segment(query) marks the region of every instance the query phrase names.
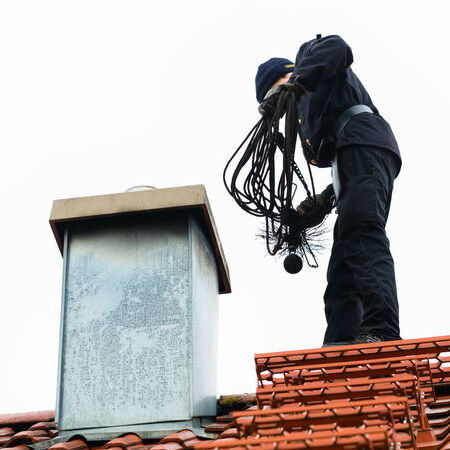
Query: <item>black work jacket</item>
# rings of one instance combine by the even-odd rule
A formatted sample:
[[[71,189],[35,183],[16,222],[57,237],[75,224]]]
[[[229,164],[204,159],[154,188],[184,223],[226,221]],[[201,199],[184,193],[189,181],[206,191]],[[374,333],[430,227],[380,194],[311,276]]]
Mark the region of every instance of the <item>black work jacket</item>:
[[[365,88],[350,67],[353,61],[353,57],[351,49],[343,39],[335,35],[324,37],[319,37],[303,44],[300,48],[296,57],[295,66],[290,82],[299,82],[307,92],[298,100],[297,105],[299,124],[298,130],[305,156],[310,162],[321,167],[328,167],[335,155],[338,148],[350,145],[358,145],[371,146],[390,150],[398,156],[400,169],[401,159],[399,150],[396,140],[388,123],[379,114]],[[340,136],[336,139],[332,137],[332,129],[337,120],[346,109],[357,104],[363,104],[369,106],[375,114],[362,113],[355,116],[348,122]]]

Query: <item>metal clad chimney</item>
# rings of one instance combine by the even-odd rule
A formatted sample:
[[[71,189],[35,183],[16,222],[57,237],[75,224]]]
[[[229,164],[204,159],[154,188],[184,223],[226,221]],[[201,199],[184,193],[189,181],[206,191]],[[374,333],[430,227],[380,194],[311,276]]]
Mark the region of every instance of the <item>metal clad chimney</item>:
[[[56,419],[61,435],[83,434],[91,439],[106,439],[130,430],[144,437],[161,437],[172,431],[189,428],[201,435],[201,424],[216,416],[216,393],[218,294],[230,292],[228,269],[203,185],[179,188],[149,190],[101,196],[56,200],[53,205],[50,222],[64,260]]]

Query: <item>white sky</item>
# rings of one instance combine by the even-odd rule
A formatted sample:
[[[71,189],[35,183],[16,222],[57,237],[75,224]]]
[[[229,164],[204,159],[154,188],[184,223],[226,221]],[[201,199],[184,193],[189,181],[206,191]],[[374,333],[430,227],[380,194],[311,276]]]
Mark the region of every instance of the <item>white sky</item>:
[[[224,190],[221,177],[224,164],[258,118],[253,79],[259,63],[275,55],[294,59],[300,44],[318,34],[339,34],[353,47],[355,69],[379,110],[392,125],[405,161],[394,192],[388,231],[396,266],[403,338],[449,335],[450,301],[448,287],[450,161],[449,126],[450,83],[448,15],[447,1],[262,1],[99,1],[41,1],[1,0],[0,5],[0,72],[1,226],[0,413],[53,409],[55,404],[62,260],[47,221],[53,199],[120,192],[134,185],[145,184],[161,187],[205,184],[230,268],[233,293],[220,298],[219,394],[255,392],[253,353],[320,346],[325,326],[322,301],[329,250],[319,258],[320,269],[305,268],[298,276],[285,274],[281,261],[265,255],[264,243],[254,238],[261,221],[242,212]],[[328,169],[314,170],[320,189],[330,182]]]

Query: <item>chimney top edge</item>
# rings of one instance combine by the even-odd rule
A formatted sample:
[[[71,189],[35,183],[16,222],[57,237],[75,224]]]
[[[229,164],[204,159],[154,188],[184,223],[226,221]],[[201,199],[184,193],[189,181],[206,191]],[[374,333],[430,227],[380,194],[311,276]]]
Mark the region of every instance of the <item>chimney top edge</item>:
[[[82,220],[92,220],[103,217],[117,217],[121,215],[153,212],[176,209],[191,210],[201,210],[218,266],[220,277],[220,293],[229,293],[231,290],[228,267],[209,203],[204,185],[193,185],[189,186],[147,190],[129,192],[54,200],[49,220],[54,235],[61,253],[63,252],[63,224],[68,224]]]

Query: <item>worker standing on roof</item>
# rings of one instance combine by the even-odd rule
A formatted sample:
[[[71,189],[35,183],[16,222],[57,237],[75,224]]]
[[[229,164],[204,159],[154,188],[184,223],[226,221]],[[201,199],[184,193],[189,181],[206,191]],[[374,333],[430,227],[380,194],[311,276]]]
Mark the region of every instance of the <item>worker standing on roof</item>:
[[[282,89],[294,90],[297,98],[298,132],[307,162],[320,167],[332,167],[333,183],[315,197],[316,205],[310,200],[304,200],[297,209],[301,216],[317,215],[317,208],[322,212],[319,222],[330,212],[337,200],[339,214],[334,229],[334,241],[327,273],[327,286],[324,296],[327,325],[323,346],[356,343],[375,342],[400,339],[399,314],[393,261],[385,228],[389,212],[394,180],[400,171],[401,159],[397,142],[389,125],[378,112],[366,90],[350,67],[353,61],[351,47],[337,35],[318,37],[300,46],[295,63],[283,58],[273,58],[260,65],[255,79],[257,99],[261,104],[260,111],[270,110],[276,103]]]

